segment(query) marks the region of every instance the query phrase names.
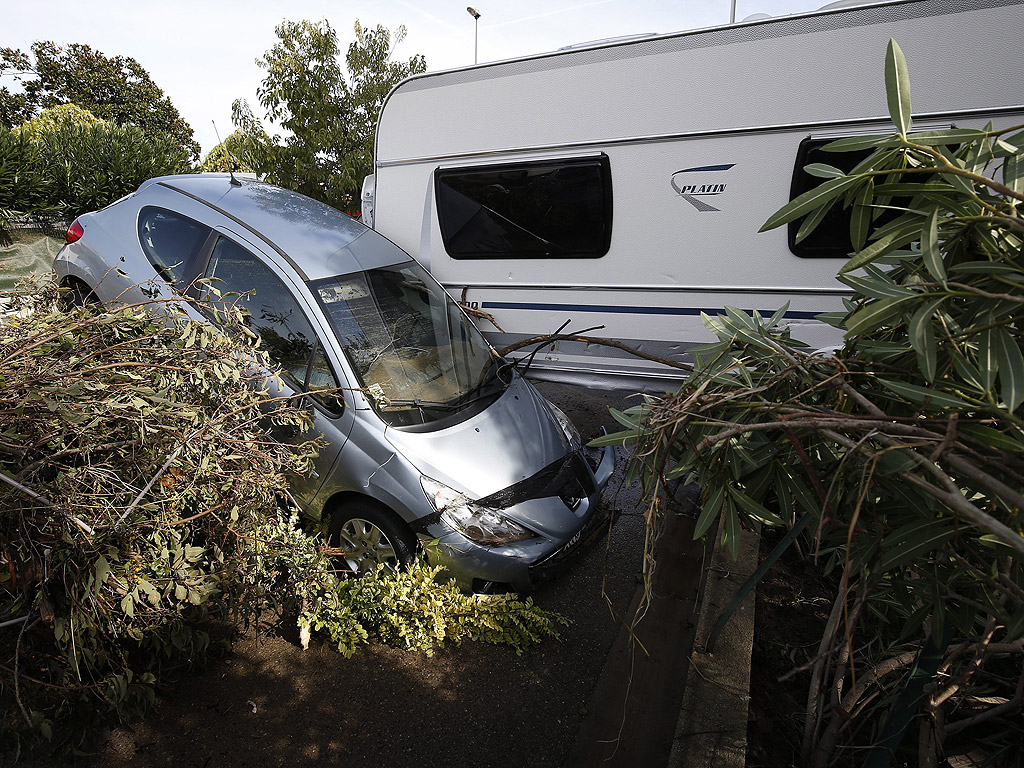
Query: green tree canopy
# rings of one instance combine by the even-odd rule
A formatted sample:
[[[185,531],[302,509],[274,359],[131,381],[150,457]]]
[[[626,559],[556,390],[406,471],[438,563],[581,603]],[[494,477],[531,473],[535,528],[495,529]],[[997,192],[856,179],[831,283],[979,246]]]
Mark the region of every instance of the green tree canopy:
[[[256,62],[268,72],[257,94],[267,116],[291,134],[283,138],[277,136],[265,148],[266,154],[260,170],[273,181],[340,207],[346,207],[357,197],[362,178],[372,170],[374,132],[380,110],[387,93],[402,79],[426,70],[425,58],[418,54],[405,61],[392,60],[394,49],[407,34],[403,25],[393,33],[379,24],[375,29],[364,28],[357,19],[354,25],[355,39],[348,48],[343,72],[337,33],[327,21],[284,22],[275,29],[279,42]],[[235,125],[250,135],[258,124],[245,101],[236,101],[233,112]]]
[[[270,138],[254,118],[251,122],[242,124],[209,152],[204,158],[200,168],[201,172],[223,172],[229,169],[236,172],[256,173],[260,171],[262,165],[270,150]],[[242,105],[236,103],[237,109],[243,109]]]
[[[31,45],[31,55],[12,48],[0,48],[0,77],[8,76],[20,83],[22,89],[18,92],[0,86],[0,123],[9,128],[35,117],[41,110],[63,104],[77,104],[98,118],[122,126],[135,126],[154,136],[168,135],[194,159],[198,158],[200,147],[194,139],[192,129],[138,61],[131,57],[119,56],[109,57],[87,45],[76,43],[61,47],[50,41],[37,41]]]
[[[55,131],[75,126],[89,126],[102,124],[106,122],[96,117],[88,110],[74,104],[63,104],[45,109],[29,120],[19,126],[14,130],[27,132],[31,136],[38,136],[42,133]]]

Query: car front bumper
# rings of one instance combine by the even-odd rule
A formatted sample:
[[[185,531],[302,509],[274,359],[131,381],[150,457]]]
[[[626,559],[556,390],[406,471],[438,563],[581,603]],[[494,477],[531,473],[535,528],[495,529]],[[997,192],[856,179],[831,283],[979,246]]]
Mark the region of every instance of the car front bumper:
[[[442,565],[449,576],[467,591],[486,592],[513,591],[523,593],[529,592],[540,583],[552,579],[565,570],[577,554],[596,538],[610,517],[600,503],[601,496],[615,469],[615,450],[610,446],[602,449],[597,467],[593,470],[594,490],[582,500],[575,512],[579,520],[579,526],[566,537],[557,541],[539,537],[508,546],[486,547],[476,544],[440,520],[419,531],[419,537],[430,562]],[[536,500],[543,503],[563,504],[558,497]]]

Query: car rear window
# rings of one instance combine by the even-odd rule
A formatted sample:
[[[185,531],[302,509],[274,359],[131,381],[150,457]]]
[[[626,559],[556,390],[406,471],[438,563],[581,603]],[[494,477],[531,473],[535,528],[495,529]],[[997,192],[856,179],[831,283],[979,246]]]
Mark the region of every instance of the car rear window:
[[[141,246],[148,259],[166,281],[180,286],[185,281],[192,263],[211,231],[209,227],[175,212],[155,207],[145,207],[140,211],[138,229]]]

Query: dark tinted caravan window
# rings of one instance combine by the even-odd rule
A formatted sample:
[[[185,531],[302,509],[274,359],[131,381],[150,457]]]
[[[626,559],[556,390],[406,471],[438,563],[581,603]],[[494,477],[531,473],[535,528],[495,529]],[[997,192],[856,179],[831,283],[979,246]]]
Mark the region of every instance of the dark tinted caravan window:
[[[853,249],[850,233],[852,208],[844,208],[841,202],[837,201],[812,233],[798,244],[794,241],[804,218],[788,224],[789,248],[795,255],[807,258],[847,258]],[[835,140],[831,138],[815,139],[808,138],[801,142],[795,166],[790,200],[824,182],[821,178],[810,175],[804,169],[808,164],[821,163],[830,165],[848,173],[871,154],[871,150],[847,152],[825,152],[821,148]],[[870,232],[892,221],[900,215],[899,206],[910,205],[911,197],[893,196],[888,203],[892,208],[879,208],[874,212]]]
[[[172,211],[154,207],[145,207],[140,211],[138,226],[139,237],[144,253],[163,278],[171,283],[181,285],[187,276],[193,260],[211,232],[209,227]]]
[[[847,258],[853,247],[850,235],[851,208],[843,208],[841,202],[836,202],[813,232],[799,243],[794,242],[804,217],[788,224],[789,248],[796,256],[807,258]],[[814,139],[809,138],[802,141],[798,150],[790,196],[791,200],[825,181],[808,173],[803,168],[814,163],[825,163],[846,172],[850,171],[870,154],[870,150],[851,152],[824,152],[821,148],[835,140],[834,138]]]
[[[436,171],[436,195],[441,232],[446,251],[455,259],[544,258],[598,258],[606,254],[610,244],[612,207],[609,158],[602,157],[580,158],[440,170]]]

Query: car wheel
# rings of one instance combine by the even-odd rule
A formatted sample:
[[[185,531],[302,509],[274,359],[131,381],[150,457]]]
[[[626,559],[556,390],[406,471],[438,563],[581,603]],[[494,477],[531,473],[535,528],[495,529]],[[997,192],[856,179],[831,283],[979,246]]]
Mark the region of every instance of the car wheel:
[[[92,307],[96,307],[99,303],[99,299],[89,286],[77,279],[68,279],[64,285],[68,291],[65,300],[69,308]]]
[[[411,530],[391,512],[368,502],[358,501],[343,505],[332,515],[329,528],[330,546],[344,550],[345,554],[337,558],[337,568],[357,577],[373,571],[380,565],[393,572],[403,569],[412,562],[417,541]]]

